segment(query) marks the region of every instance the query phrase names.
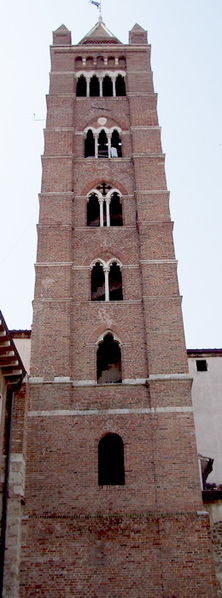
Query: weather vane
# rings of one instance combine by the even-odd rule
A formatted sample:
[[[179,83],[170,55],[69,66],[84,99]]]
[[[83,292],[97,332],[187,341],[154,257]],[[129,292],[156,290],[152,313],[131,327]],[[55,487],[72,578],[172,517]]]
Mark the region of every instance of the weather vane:
[[[90,3],[96,6],[99,11],[99,19],[101,22],[102,18],[102,13],[101,15],[102,7],[102,0],[99,1],[99,2],[95,0],[89,0]]]

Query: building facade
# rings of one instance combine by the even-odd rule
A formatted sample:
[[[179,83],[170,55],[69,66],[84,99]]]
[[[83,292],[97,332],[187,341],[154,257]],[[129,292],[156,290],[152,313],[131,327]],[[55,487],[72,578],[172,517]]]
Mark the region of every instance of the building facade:
[[[27,448],[25,504],[23,513],[19,596],[71,597],[75,596],[163,598],[215,597],[216,589],[212,558],[208,514],[202,505],[191,400],[191,377],[188,371],[169,208],[169,202],[150,62],[150,48],[145,30],[136,24],[130,32],[128,45],[122,44],[100,21],[75,47],[71,42],[71,34],[63,25],[54,33],[51,55],[50,91],[47,100],[47,117],[39,218],[29,404],[27,419]]]

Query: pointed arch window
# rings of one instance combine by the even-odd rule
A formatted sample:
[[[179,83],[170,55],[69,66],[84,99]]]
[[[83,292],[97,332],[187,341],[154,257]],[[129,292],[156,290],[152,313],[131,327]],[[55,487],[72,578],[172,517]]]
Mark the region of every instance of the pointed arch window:
[[[122,157],[122,144],[120,138],[119,133],[115,128],[112,133],[111,140],[111,157]]]
[[[107,433],[104,437],[100,439],[98,447],[98,483],[100,486],[107,485],[125,485],[124,455],[124,446],[122,438],[118,434],[112,433]]]
[[[121,75],[119,74],[116,79],[115,85],[116,91],[116,96],[125,96],[126,94],[125,78]]]
[[[108,149],[108,139],[106,133],[104,129],[102,129],[99,134],[98,139],[98,158],[108,158],[109,154]]]
[[[85,130],[85,157],[112,158],[118,158],[122,157],[122,144],[119,131],[115,127],[115,129],[91,129]]]
[[[95,157],[95,141],[94,136],[92,130],[88,130],[86,135],[85,142],[85,157]]]
[[[103,266],[100,262],[96,262],[93,267],[92,269],[91,276],[91,300],[94,301],[105,301],[105,274]]]
[[[97,193],[93,193],[89,196],[87,204],[87,226],[91,226],[95,227],[100,226],[100,209],[98,197],[96,194]]]
[[[123,299],[122,288],[122,273],[120,267],[116,262],[112,262],[110,266],[109,273],[109,300],[112,301],[118,301]]]
[[[80,75],[80,76],[77,81],[76,94],[77,97],[86,97],[87,93],[87,89],[86,78],[83,76],[85,75]]]
[[[87,200],[87,226],[122,226],[123,224],[121,196],[117,189],[112,192],[112,187],[104,182],[96,188],[96,189],[89,193]]]
[[[110,207],[109,205],[110,213],[110,226],[121,226],[123,225],[122,212],[122,205],[120,196],[117,192],[113,192],[111,196]]]
[[[102,84],[102,93],[103,97],[109,96],[113,96],[113,83],[111,77],[110,78],[107,74],[103,79]]]
[[[113,260],[106,264],[101,260],[97,260],[91,267],[91,301],[119,301],[123,300],[122,282],[122,278],[121,265],[117,261]]]
[[[100,96],[100,89],[99,80],[97,76],[95,74],[90,80],[89,93],[90,97],[96,97]]]
[[[121,383],[122,381],[121,349],[118,341],[114,340],[112,333],[107,333],[99,344],[97,351],[97,384],[116,383]]]

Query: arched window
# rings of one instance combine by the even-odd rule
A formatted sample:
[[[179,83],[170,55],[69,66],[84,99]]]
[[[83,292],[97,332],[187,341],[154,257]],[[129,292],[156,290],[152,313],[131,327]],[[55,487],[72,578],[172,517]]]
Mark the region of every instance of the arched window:
[[[103,267],[101,263],[100,262],[96,262],[93,267],[92,269],[91,278],[91,300],[94,301],[104,301],[105,299],[105,276]]]
[[[93,193],[89,196],[87,204],[87,226],[100,226],[100,209],[99,205],[98,196],[94,193]]]
[[[103,67],[104,65],[104,60],[103,56],[98,56],[96,62],[97,62],[97,66],[99,67]]]
[[[124,457],[124,447],[122,439],[118,434],[110,433],[104,436],[99,442],[98,449],[98,483],[100,486],[107,485],[125,485]]]
[[[116,87],[116,96],[125,96],[126,94],[125,79],[122,75],[118,75],[116,79],[115,85]]]
[[[122,275],[120,267],[116,262],[112,262],[110,266],[109,275],[109,300],[112,301],[116,301],[121,300],[123,299],[122,288]]]
[[[87,57],[86,60],[86,67],[92,67],[93,65],[93,57]]]
[[[114,67],[115,65],[115,58],[113,57],[108,57],[108,66],[110,67]]]
[[[87,133],[85,141],[85,157],[95,157],[95,141],[94,136],[92,130],[88,130]]]
[[[115,155],[112,155],[112,154],[117,153],[117,157],[122,157],[122,145],[118,131],[115,129],[114,128],[111,139],[111,157],[115,157]]]
[[[126,66],[126,60],[124,56],[120,57],[119,56],[119,60],[118,63],[119,61],[119,66],[122,66],[120,67],[125,68]]]
[[[86,80],[84,76],[82,74],[78,79],[77,83],[76,92],[76,96],[79,97],[85,97],[87,92]]]
[[[103,78],[102,87],[103,95],[104,97],[109,96],[113,96],[113,88],[112,79],[107,75]]]
[[[121,353],[120,347],[118,342],[114,340],[112,333],[107,333],[104,337],[104,339],[99,343],[97,351],[97,383],[101,384],[112,383],[122,383],[122,378]]]
[[[114,260],[109,262],[106,264],[101,260],[100,262],[99,260],[91,266],[91,301],[119,301],[123,300],[122,281],[121,264]]]
[[[80,68],[81,68],[82,64],[82,57],[79,56],[75,58],[75,66],[76,70]]]
[[[108,158],[108,141],[106,133],[103,128],[99,133],[98,140],[98,158]]]
[[[118,193],[114,192],[111,196],[111,200],[109,210],[110,208],[110,226],[121,226],[123,225],[122,214],[122,205],[120,197]]]
[[[90,80],[90,89],[89,93],[90,97],[96,97],[100,95],[99,80],[96,76],[95,74]]]

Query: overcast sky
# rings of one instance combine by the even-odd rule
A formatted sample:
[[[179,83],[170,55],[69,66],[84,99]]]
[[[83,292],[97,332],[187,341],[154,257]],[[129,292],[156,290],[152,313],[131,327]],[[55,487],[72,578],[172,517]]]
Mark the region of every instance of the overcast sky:
[[[221,62],[222,52],[222,0],[103,0],[103,19],[108,28],[124,43],[128,43],[128,32],[137,21],[148,31],[148,38],[153,47],[151,55],[155,89],[158,94],[158,109],[162,135],[163,150],[166,154],[166,174],[171,197],[171,214],[175,223],[174,232],[181,295],[183,295],[183,309],[187,347],[222,347],[221,301],[222,291],[221,236],[222,216],[221,199],[222,119],[221,115],[222,99]],[[48,91],[49,51],[51,32],[63,23],[72,31],[72,43],[77,43],[92,27],[98,19],[98,10],[86,0],[51,0],[34,2],[30,0],[13,1],[3,5],[1,33],[1,137],[1,207],[0,262],[1,284],[0,307],[10,328],[27,328],[31,327],[36,243],[36,225],[38,218],[38,197],[41,181],[41,155],[43,151],[43,134],[45,114],[45,95]]]

